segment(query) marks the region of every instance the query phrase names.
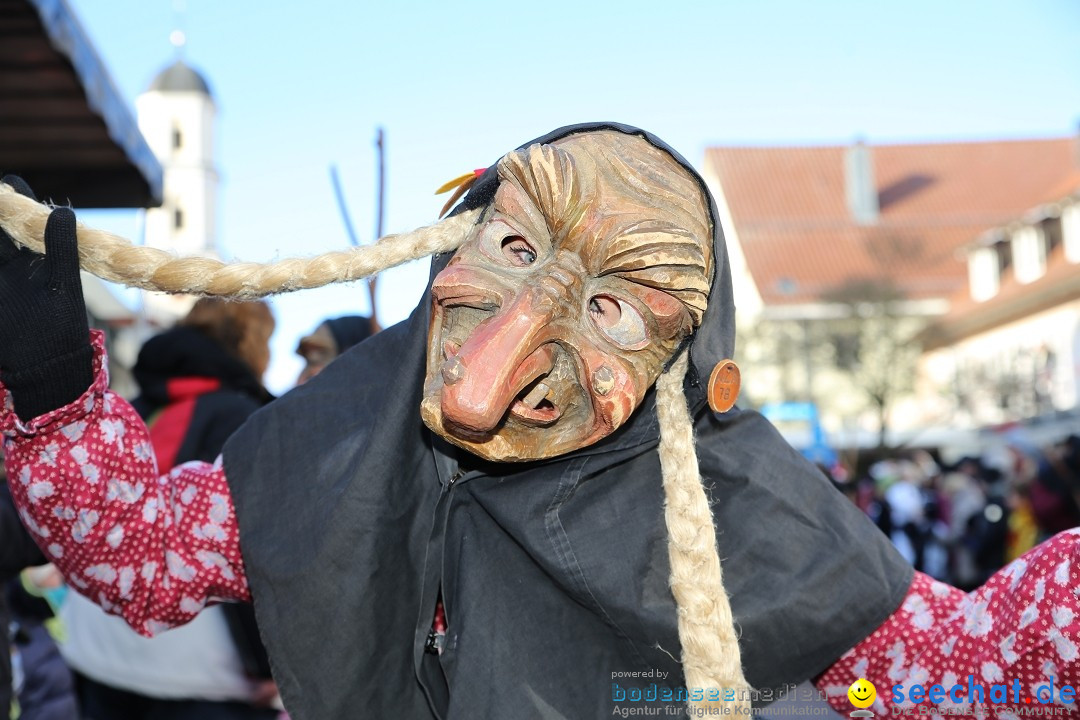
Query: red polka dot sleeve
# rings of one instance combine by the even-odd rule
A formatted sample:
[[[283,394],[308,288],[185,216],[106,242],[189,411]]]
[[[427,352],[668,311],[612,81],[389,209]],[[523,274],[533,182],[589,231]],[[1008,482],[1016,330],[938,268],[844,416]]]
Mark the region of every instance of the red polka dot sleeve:
[[[998,571],[984,586],[966,594],[918,572],[904,602],[877,630],[846,653],[815,682],[836,709],[846,715],[854,709],[846,697],[849,686],[861,677],[876,685],[876,700],[870,709],[879,717],[900,714],[926,714],[927,706],[937,706],[943,713],[1014,720],[1036,706],[1042,715],[1075,714],[1080,678],[1080,528],[1059,534]]]
[[[234,509],[221,463],[190,462],[159,475],[146,426],[128,403],[109,390],[102,333],[93,330],[95,380],[85,394],[73,403],[23,424],[15,415],[8,392],[0,385],[3,410],[0,420],[9,485],[23,521],[45,553],[62,570],[71,586],[112,613],[122,617],[137,631],[146,636],[191,620],[207,603],[217,600],[250,600],[240,549]]]

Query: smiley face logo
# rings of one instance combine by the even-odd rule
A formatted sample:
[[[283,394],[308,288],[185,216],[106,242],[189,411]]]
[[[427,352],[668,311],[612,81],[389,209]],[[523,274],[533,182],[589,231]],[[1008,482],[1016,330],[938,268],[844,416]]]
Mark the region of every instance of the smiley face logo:
[[[870,706],[876,698],[876,687],[866,679],[860,678],[849,687],[848,694],[849,701],[857,708],[866,708]]]

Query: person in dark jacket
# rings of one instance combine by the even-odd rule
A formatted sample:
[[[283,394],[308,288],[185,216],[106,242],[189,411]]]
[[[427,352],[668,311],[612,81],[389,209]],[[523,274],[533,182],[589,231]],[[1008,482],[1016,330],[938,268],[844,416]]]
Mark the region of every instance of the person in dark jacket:
[[[73,598],[64,614],[71,635],[65,651],[70,663],[81,672],[79,687],[85,717],[95,720],[185,719],[268,720],[278,713],[269,705],[277,695],[250,603],[229,603],[215,609],[210,623],[148,640],[137,635],[84,598]],[[269,341],[275,323],[267,304],[260,302],[236,303],[205,299],[198,301],[178,326],[147,341],[133,370],[142,394],[132,403],[150,428],[154,452],[171,465],[192,461],[211,461],[219,454],[226,439],[257,409],[273,398],[260,382],[270,360]]]
[[[17,576],[24,567],[43,564],[47,562],[32,538],[20,522],[5,481],[0,480],[0,586]],[[11,707],[13,698],[10,638],[10,614],[3,593],[0,593],[0,717]]]
[[[1029,490],[1033,509],[1043,535],[1047,537],[1080,524],[1080,436],[1072,435],[1063,441],[1059,447],[1049,448],[1039,462],[1036,478]]]
[[[175,328],[150,339],[141,350],[133,372],[141,393],[132,403],[151,428],[156,452],[165,452],[165,463],[177,464],[193,460],[213,461],[228,438],[256,409],[273,399],[260,380],[270,361],[269,339],[276,324],[266,303],[236,303],[213,299],[201,299]]]
[[[77,700],[73,675],[63,659],[49,626],[54,619],[54,607],[51,600],[37,594],[38,587],[33,594],[27,589],[31,587],[16,579],[8,583],[4,593],[11,612],[13,646],[18,658],[19,680],[15,687],[20,720],[77,720],[81,717]],[[43,571],[39,576],[50,576],[57,589],[63,590],[63,581],[58,571],[50,565],[37,569]],[[54,599],[59,595],[49,593]]]

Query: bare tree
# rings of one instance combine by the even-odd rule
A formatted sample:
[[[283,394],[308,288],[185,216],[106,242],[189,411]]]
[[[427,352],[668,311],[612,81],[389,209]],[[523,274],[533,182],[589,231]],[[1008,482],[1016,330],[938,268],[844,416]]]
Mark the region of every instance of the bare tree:
[[[886,279],[850,281],[823,296],[823,300],[844,308],[843,316],[830,323],[836,368],[846,375],[854,386],[861,389],[878,418],[878,448],[886,447],[890,410],[896,398],[912,389],[920,350],[916,337],[923,323],[902,313],[904,294],[895,284]]]

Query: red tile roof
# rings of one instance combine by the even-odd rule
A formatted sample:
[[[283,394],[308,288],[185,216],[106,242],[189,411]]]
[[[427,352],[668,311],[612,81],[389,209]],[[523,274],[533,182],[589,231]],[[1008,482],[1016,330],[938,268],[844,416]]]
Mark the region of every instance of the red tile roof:
[[[988,229],[1010,222],[1035,206],[1061,198],[1078,171],[1078,140],[1071,137],[1039,140],[870,146],[880,204],[879,221],[864,227],[852,221],[846,202],[844,179],[845,147],[714,147],[706,150],[706,170],[716,174],[725,197],[750,271],[766,305],[818,302],[823,294],[849,281],[889,277],[912,299],[945,298],[966,287],[967,264],[960,249]]]

